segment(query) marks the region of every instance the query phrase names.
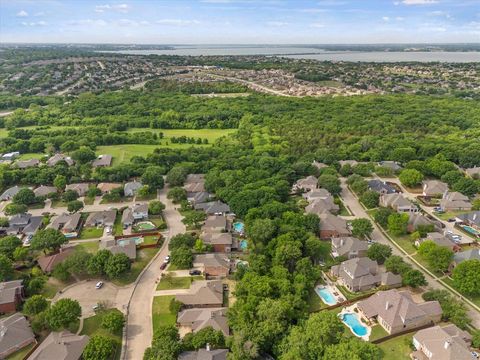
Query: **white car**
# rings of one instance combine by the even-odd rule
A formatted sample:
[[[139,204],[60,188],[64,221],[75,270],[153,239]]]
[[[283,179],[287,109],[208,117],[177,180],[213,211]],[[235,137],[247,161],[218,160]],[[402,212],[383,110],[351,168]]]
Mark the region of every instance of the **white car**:
[[[169,263],[170,261],[170,256],[169,255],[165,257],[164,261],[165,263]]]
[[[99,289],[105,284],[101,281],[97,283],[95,287],[97,289]]]

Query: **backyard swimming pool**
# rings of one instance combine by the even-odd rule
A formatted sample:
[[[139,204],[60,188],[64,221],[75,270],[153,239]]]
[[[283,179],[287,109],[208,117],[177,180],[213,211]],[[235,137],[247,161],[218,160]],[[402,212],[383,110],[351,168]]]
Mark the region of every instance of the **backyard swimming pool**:
[[[243,250],[247,249],[248,245],[248,244],[247,240],[241,240],[240,243],[240,249]]]
[[[337,304],[337,300],[333,294],[330,289],[324,286],[316,286],[315,291],[325,304],[329,305],[329,306]]]
[[[156,227],[152,222],[148,221],[143,221],[145,222],[140,222],[134,225],[134,229],[137,231],[144,231],[155,230],[156,228]]]
[[[339,314],[341,321],[347,325],[355,336],[359,337],[363,337],[367,335],[368,334],[368,330],[367,326],[363,325],[359,318],[357,314],[352,312],[352,313],[348,312],[348,313]]]
[[[467,231],[467,232],[477,236],[480,235],[480,233],[475,229],[469,226],[465,225],[463,226],[462,226],[465,231]]]
[[[234,231],[238,233],[243,234],[244,230],[244,224],[241,222],[235,222],[233,225],[233,227]]]
[[[129,238],[121,239],[117,240],[117,245],[123,246],[130,240],[134,240],[136,245],[142,244],[144,240],[143,237],[131,237],[133,238]]]

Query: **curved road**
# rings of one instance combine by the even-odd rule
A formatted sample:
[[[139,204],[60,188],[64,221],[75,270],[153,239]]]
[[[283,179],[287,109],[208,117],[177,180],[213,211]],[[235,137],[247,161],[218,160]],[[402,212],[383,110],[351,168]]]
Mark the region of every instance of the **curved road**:
[[[157,284],[156,282],[162,272],[160,266],[165,258],[168,254],[168,242],[173,235],[186,232],[185,225],[181,222],[182,218],[179,212],[175,210],[175,206],[166,196],[168,190],[167,186],[159,192],[159,200],[166,205],[163,214],[169,230],[164,243],[161,249],[153,260],[144,271],[138,280],[130,301],[127,323],[127,330],[125,359],[137,360],[143,358],[145,349],[151,345],[153,333],[152,320],[152,304],[156,289]]]

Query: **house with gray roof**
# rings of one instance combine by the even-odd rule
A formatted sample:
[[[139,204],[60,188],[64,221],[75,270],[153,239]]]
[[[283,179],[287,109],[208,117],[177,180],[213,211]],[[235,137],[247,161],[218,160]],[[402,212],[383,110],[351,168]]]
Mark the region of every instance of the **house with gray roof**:
[[[233,242],[233,238],[231,233],[206,232],[200,234],[200,238],[204,243],[213,247],[213,251],[223,253],[227,252],[231,252]]]
[[[74,164],[74,162],[72,158],[63,154],[57,153],[48,159],[46,163],[48,165],[46,166],[52,167],[56,165],[60,162],[63,161],[69,166],[75,165]]]
[[[301,191],[308,192],[317,189],[318,185],[318,179],[314,176],[308,176],[308,177],[297,180],[292,187],[292,191],[295,192]]]
[[[395,161],[380,161],[379,163],[378,161],[378,166],[379,166],[391,169],[394,172],[398,172],[404,168],[397,162]]]
[[[445,183],[441,181],[435,180],[428,180],[423,182],[423,196],[428,197],[439,197],[443,196],[444,193],[448,191],[448,185]]]
[[[177,317],[177,325],[183,328],[187,332],[191,332],[195,333],[207,327],[211,327],[215,330],[220,331],[226,336],[230,335],[227,319],[227,308],[221,307],[223,308],[194,308],[186,309],[180,312]]]
[[[302,194],[302,197],[309,201],[309,202],[314,201],[318,199],[332,199],[333,202],[333,197],[328,190],[324,189],[325,188],[321,188],[319,189],[315,189],[311,191]]]
[[[45,197],[51,194],[57,193],[57,188],[52,186],[48,186],[42,185],[33,190],[34,193],[36,197],[41,197],[45,196]]]
[[[101,226],[99,227],[113,226],[115,221],[117,211],[114,209],[110,210],[106,210],[98,212],[94,212],[90,213],[85,222],[85,226],[90,227],[96,227]]]
[[[4,313],[15,312],[18,306],[20,305],[24,298],[24,291],[23,280],[12,280],[14,281],[0,282],[0,313]]]
[[[340,209],[339,205],[335,204],[332,197],[331,197],[327,199],[317,199],[313,200],[310,204],[305,207],[305,213],[310,214],[314,214],[319,215],[325,212],[328,212],[336,214],[338,213]]]
[[[385,329],[390,334],[394,334],[411,329],[414,329],[426,325],[440,322],[442,314],[442,310],[438,301],[429,301],[421,303],[415,303],[409,291],[399,291],[395,289],[384,291],[379,291],[368,298],[360,301],[356,304],[359,314],[369,323],[377,323]]]
[[[17,235],[21,234],[26,236],[33,235],[40,229],[43,224],[43,216],[33,216],[27,212],[22,214],[17,214],[13,216],[9,219],[9,226],[6,230],[7,235]]]
[[[449,248],[450,249],[455,252],[461,250],[461,247],[441,233],[437,232],[429,232],[425,238],[419,239],[415,241],[415,246],[419,247],[423,242],[427,241],[431,241],[435,243],[436,245]]]
[[[465,169],[466,174],[471,177],[474,178],[480,178],[480,167],[472,167],[474,168],[469,168]]]
[[[55,216],[47,227],[50,228],[61,231],[65,235],[69,234],[69,237],[76,237],[78,234],[81,217],[81,213],[66,214],[68,213],[62,213],[61,215]]]
[[[204,232],[225,232],[227,229],[228,221],[227,223],[227,218],[223,215],[209,215],[206,220],[204,224],[201,229]]]
[[[188,294],[178,294],[175,296],[176,300],[181,302],[185,308],[215,308],[222,307],[223,303],[223,286],[222,281],[217,280],[213,281],[194,281],[191,286]]]
[[[468,332],[460,329],[455,324],[450,324],[442,327],[436,326],[420,330],[413,335],[413,344],[416,350],[409,355],[414,360],[427,360],[431,359],[440,360],[473,360],[470,348],[472,337]]]
[[[3,192],[0,196],[0,201],[6,201],[14,199],[12,198],[22,189],[18,186],[16,185],[10,188],[9,188]]]
[[[368,242],[360,240],[356,238],[347,236],[348,237],[343,237],[338,237],[332,238],[331,243],[332,244],[331,251],[332,257],[345,257],[349,259],[366,256],[368,248]]]
[[[144,203],[146,204],[136,204],[130,207],[125,208],[122,214],[122,218],[121,221],[124,228],[131,226],[137,221],[148,219],[148,204]]]
[[[204,192],[201,192],[187,193],[187,201],[193,205],[194,205],[207,202],[210,200],[211,196],[212,195],[208,192],[202,191]]]
[[[334,215],[328,212],[325,212],[318,215],[320,219],[320,230],[319,235],[321,239],[327,239],[335,237],[347,237],[351,235],[351,232],[347,225],[347,221],[340,217]]]
[[[132,261],[136,259],[136,243],[134,238],[130,239],[126,238],[121,240],[109,239],[102,239],[100,243],[99,248],[108,250],[112,252],[112,254],[117,254],[122,253],[128,256],[128,258]]]
[[[471,227],[480,231],[480,211],[474,211],[468,213],[456,215],[456,218],[460,221]]]
[[[346,165],[350,165],[352,167],[356,166],[360,163],[358,161],[354,160],[340,160],[339,163],[341,167],[345,166]]]
[[[222,253],[209,253],[205,254],[199,254],[194,257],[193,266],[196,268],[201,269],[202,273],[207,277],[226,277],[230,273],[231,267],[231,261],[228,254]]]
[[[372,191],[374,191],[380,194],[392,194],[397,192],[396,188],[384,181],[374,179],[368,181],[368,189]]]
[[[111,166],[112,160],[112,155],[104,154],[100,155],[92,162],[92,167],[107,167]]]
[[[78,195],[80,197],[81,197],[85,196],[88,190],[90,185],[87,183],[74,183],[72,184],[68,184],[65,189],[66,191],[71,190],[75,191]]]
[[[224,215],[230,213],[230,209],[229,205],[218,200],[216,201],[198,204],[195,205],[195,210],[202,210],[208,215]]]
[[[385,207],[389,207],[398,212],[406,212],[404,213],[416,212],[418,211],[418,207],[408,200],[401,194],[397,193],[392,193],[390,194],[381,194],[379,200],[380,206]]]
[[[448,191],[444,194],[440,204],[440,208],[444,211],[467,211],[471,210],[472,206],[471,202],[470,202],[468,197],[458,192],[448,192]]]
[[[413,232],[417,230],[419,226],[433,226],[434,230],[437,231],[442,231],[442,223],[439,221],[429,218],[418,212],[416,213],[409,213],[409,218],[408,222],[407,227],[408,232]]]
[[[40,163],[41,162],[37,159],[30,159],[28,160],[18,161],[15,163],[16,167],[20,169],[24,169],[38,166]]]
[[[199,192],[205,192],[205,175],[203,174],[188,174],[183,187],[186,191],[187,193],[187,197]]]
[[[330,273],[337,278],[337,282],[345,287],[352,292],[365,291],[381,285],[392,287],[400,287],[402,284],[402,276],[387,272],[386,273],[379,270],[377,262],[366,257],[356,258],[345,261],[338,265],[332,266],[330,270]]]
[[[455,253],[452,260],[452,265],[451,263],[450,269],[452,269],[458,265],[460,263],[464,261],[471,260],[479,260],[480,262],[480,249],[476,248],[472,249],[471,249],[460,252]]]
[[[26,318],[21,313],[16,313],[8,317],[0,319],[0,358],[5,359],[9,355],[18,351],[33,343],[36,343],[35,336]]]
[[[89,337],[86,335],[79,335],[73,334],[68,331],[64,331],[60,332],[51,332],[45,339],[26,360],[46,360],[50,359],[61,360],[79,360],[81,357],[84,349],[89,341]]]
[[[197,351],[189,351],[183,352],[178,356],[178,360],[227,360],[228,349],[210,349],[207,343],[207,349],[200,349]]]
[[[127,197],[131,197],[135,196],[138,190],[143,186],[141,182],[134,180],[135,181],[125,183],[124,188],[124,195]]]

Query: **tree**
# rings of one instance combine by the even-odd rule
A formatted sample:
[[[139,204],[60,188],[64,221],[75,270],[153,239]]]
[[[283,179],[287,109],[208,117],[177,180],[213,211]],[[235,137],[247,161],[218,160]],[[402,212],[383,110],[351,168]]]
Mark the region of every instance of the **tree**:
[[[79,197],[77,192],[73,190],[70,189],[70,190],[65,191],[63,195],[62,196],[62,200],[68,203],[69,202],[71,202],[77,200],[78,198]]]
[[[379,203],[379,193],[376,192],[371,190],[368,190],[363,193],[360,198],[360,201],[369,209],[378,207]]]
[[[29,252],[27,248],[25,247],[17,247],[13,252],[12,256],[14,261],[20,261],[18,262],[24,261],[27,259]]]
[[[408,286],[415,288],[422,286],[426,286],[428,284],[423,274],[423,273],[418,270],[414,269],[409,269],[411,270],[406,271],[402,276],[403,285]]]
[[[101,326],[109,331],[113,334],[118,333],[122,330],[125,323],[125,318],[124,316],[121,312],[114,310],[107,313],[103,316]]]
[[[351,221],[352,230],[352,234],[357,237],[363,239],[366,237],[370,237],[372,232],[373,232],[373,226],[370,220],[369,220],[365,218],[358,218],[360,219],[355,219]]]
[[[40,295],[33,295],[33,296],[29,298],[25,301],[22,312],[31,317],[40,313],[44,311],[48,308],[49,304],[49,303],[44,296]]]
[[[46,280],[43,276],[39,276],[28,280],[28,281],[25,286],[27,295],[30,296],[37,294],[39,294],[43,289],[46,282]]]
[[[368,248],[367,252],[367,256],[371,259],[377,261],[378,264],[382,264],[384,263],[386,259],[390,257],[392,253],[392,249],[390,246],[378,243],[374,243]]]
[[[6,215],[13,215],[26,213],[28,209],[27,205],[10,203],[4,209],[5,216]]]
[[[13,254],[16,249],[22,245],[22,241],[17,237],[12,235],[11,235],[1,238],[0,239],[0,254],[2,254],[6,256],[11,259],[13,259]]]
[[[402,274],[409,270],[410,266],[403,261],[402,257],[396,255],[392,255],[384,262],[386,270],[395,274]]]
[[[388,225],[388,217],[395,212],[392,210],[394,209],[381,207],[374,213],[374,220],[385,229]]]
[[[90,258],[94,256],[89,253],[82,251],[78,251],[80,252],[75,252],[68,257],[64,262],[66,267],[71,274],[79,275],[79,276],[88,274],[88,265]]]
[[[47,311],[46,316],[46,320],[50,328],[56,331],[68,328],[68,326],[77,321],[78,321],[81,315],[81,307],[78,301],[67,298],[59,300],[50,307]]]
[[[96,187],[92,186],[94,187],[90,187],[87,191],[86,196],[90,198],[93,198],[97,196],[101,195],[101,190]]]
[[[348,359],[363,360],[379,360],[383,358],[382,350],[377,346],[373,344],[360,340],[356,338],[349,338],[345,339],[338,344],[332,345],[326,347],[323,359],[326,360],[344,360]]]
[[[9,219],[6,217],[0,217],[0,227],[8,227],[9,225]]]
[[[12,199],[13,203],[21,205],[30,205],[35,203],[36,201],[36,197],[32,189],[27,188],[23,188],[19,190],[19,191]]]
[[[182,350],[182,346],[180,342],[178,331],[176,327],[172,325],[163,325],[158,328],[153,337],[152,343],[151,347],[147,348],[144,355],[144,360],[176,360],[178,356]]]
[[[158,166],[148,166],[145,170],[141,178],[143,184],[149,186],[154,189],[162,189],[164,186],[164,181],[163,176],[164,170],[162,167]]]
[[[108,261],[113,255],[110,250],[105,249],[100,250],[89,259],[87,265],[87,271],[90,275],[97,276],[105,275],[105,268]]]
[[[453,185],[452,190],[453,188],[453,190],[461,193],[469,197],[473,197],[478,191],[479,193],[479,187],[477,183],[474,179],[464,177],[460,179]]]
[[[109,278],[113,279],[117,278],[126,272],[130,270],[131,264],[130,260],[126,254],[122,253],[117,253],[119,254],[115,254],[108,259],[105,265],[105,270],[104,268],[105,273]]]
[[[76,200],[74,200],[67,203],[67,209],[70,213],[74,213],[78,211],[83,208],[84,205],[82,201]]]
[[[184,247],[191,248],[195,245],[196,239],[193,235],[189,233],[184,233],[186,234],[178,234],[171,238],[168,245],[169,250],[172,250],[180,247]]]
[[[480,294],[480,260],[476,259],[466,260],[461,262],[454,268],[452,276],[453,281],[456,288],[461,292],[471,295],[476,295]]]
[[[56,265],[55,266],[52,272],[52,276],[57,279],[61,281],[67,281],[70,277],[71,274],[70,274],[68,266],[64,263],[63,262]]]
[[[418,250],[419,255],[423,257],[429,264],[431,268],[435,271],[446,271],[450,264],[453,257],[453,251],[448,248],[443,246],[439,246],[432,241],[428,240],[421,243]]]
[[[422,182],[424,177],[422,173],[419,171],[415,169],[403,169],[399,176],[399,180],[400,180],[402,184],[408,187],[414,187],[418,185]]]
[[[170,189],[167,195],[167,198],[172,200],[175,203],[179,203],[186,200],[187,199],[187,195],[186,190],[180,187],[175,187],[171,189]]]
[[[273,221],[269,219],[255,219],[251,224],[247,224],[247,228],[246,231],[253,243],[258,246],[262,244],[267,245],[269,241],[273,238],[277,230],[277,227]]]
[[[193,228],[199,228],[201,222],[202,222],[206,219],[206,215],[204,212],[200,211],[188,211],[190,212],[186,213],[182,221],[184,224]]]
[[[166,178],[167,184],[168,182],[170,186],[182,186],[184,183],[186,179],[189,170],[182,166],[174,166],[167,174]]]
[[[40,230],[32,237],[31,244],[31,249],[36,250],[43,250],[46,254],[46,250],[55,251],[59,250],[62,245],[68,242],[68,239],[64,235],[64,234],[57,230],[50,228],[46,229]]]
[[[474,330],[472,333],[472,346],[477,349],[480,348],[480,330]]]
[[[398,213],[394,213],[390,215],[389,215],[387,223],[388,223],[388,230],[392,235],[397,236],[403,235],[407,233],[407,227],[409,219],[409,218],[408,214],[402,213],[403,214]]]
[[[205,348],[208,343],[211,349],[217,349],[225,347],[225,339],[223,334],[221,331],[213,329],[210,325],[209,327],[204,328],[199,331],[195,333],[189,333],[184,336],[182,343],[186,350],[197,350],[203,348]]]
[[[422,298],[426,301],[431,301],[435,300],[439,302],[442,309],[442,321],[450,321],[462,329],[466,329],[471,323],[467,310],[463,302],[460,301],[453,298],[447,290],[433,290],[423,293]]]
[[[115,351],[116,344],[114,339],[101,335],[93,335],[83,350],[82,357],[83,360],[106,360],[111,359]]]
[[[152,215],[160,215],[165,208],[165,205],[161,202],[157,200],[154,200],[150,202],[148,206],[148,212]]]
[[[12,277],[14,272],[12,261],[5,255],[4,254],[0,254],[0,281],[5,281]]]
[[[71,155],[72,159],[81,164],[85,164],[96,159],[96,155],[94,151],[90,148],[85,146],[81,146],[79,149],[74,151]]]
[[[327,190],[333,195],[339,195],[341,191],[340,180],[334,175],[324,174],[319,177],[318,181],[318,185],[323,188]]]
[[[171,251],[171,263],[180,269],[187,269],[192,267],[193,263],[193,256],[192,251],[188,248],[182,246]]]
[[[65,188],[67,184],[67,180],[65,176],[61,175],[57,175],[54,180],[53,183],[53,184],[59,191],[63,191]]]

